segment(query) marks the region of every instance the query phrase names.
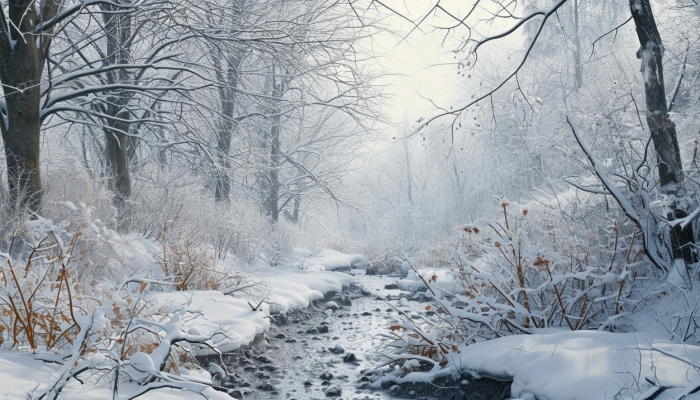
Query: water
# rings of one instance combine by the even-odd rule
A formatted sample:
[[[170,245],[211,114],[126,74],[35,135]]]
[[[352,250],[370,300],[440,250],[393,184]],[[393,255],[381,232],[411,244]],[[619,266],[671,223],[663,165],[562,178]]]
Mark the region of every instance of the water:
[[[228,355],[225,359],[230,376],[219,384],[233,389],[233,397],[255,400],[280,399],[312,400],[317,399],[373,400],[411,397],[417,399],[453,399],[455,393],[463,393],[451,386],[423,385],[418,394],[409,389],[396,387],[385,390],[370,389],[368,382],[379,372],[375,369],[388,360],[379,353],[388,351],[383,346],[387,343],[378,334],[388,333],[391,325],[397,321],[397,313],[390,305],[397,306],[414,314],[424,311],[426,302],[401,300],[401,296],[410,297],[410,293],[394,289],[385,289],[386,285],[396,282],[397,278],[382,276],[366,276],[364,270],[353,270],[356,280],[356,285],[327,299],[337,304],[335,311],[325,307],[333,303],[319,302],[316,307],[290,313],[273,323],[267,338],[234,354]],[[397,398],[393,394],[402,394]],[[458,399],[465,398],[460,394]]]

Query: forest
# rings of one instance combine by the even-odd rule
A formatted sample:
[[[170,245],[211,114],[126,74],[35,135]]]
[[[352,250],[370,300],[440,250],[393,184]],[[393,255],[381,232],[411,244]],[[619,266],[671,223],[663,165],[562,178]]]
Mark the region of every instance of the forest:
[[[700,400],[700,206],[700,4],[689,0],[0,0],[0,398],[40,400],[349,399]]]

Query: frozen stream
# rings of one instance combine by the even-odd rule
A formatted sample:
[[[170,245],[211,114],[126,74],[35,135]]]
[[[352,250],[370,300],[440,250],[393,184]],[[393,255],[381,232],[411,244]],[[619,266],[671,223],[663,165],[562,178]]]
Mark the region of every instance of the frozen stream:
[[[376,335],[386,333],[397,313],[390,304],[415,313],[425,309],[425,302],[404,299],[412,294],[396,289],[385,289],[385,286],[396,282],[397,277],[377,276],[366,276],[364,270],[352,270],[351,274],[355,275],[355,285],[305,310],[290,313],[274,321],[266,338],[253,345],[225,357],[228,371],[231,375],[219,384],[234,389],[231,393],[234,397],[256,400],[277,399],[311,400],[316,399],[394,399],[407,397],[417,399],[472,399],[464,394],[465,385],[442,387],[435,385],[416,390],[393,388],[375,390],[368,387],[368,381],[373,378],[374,369],[386,359],[376,352],[382,349],[382,340]]]

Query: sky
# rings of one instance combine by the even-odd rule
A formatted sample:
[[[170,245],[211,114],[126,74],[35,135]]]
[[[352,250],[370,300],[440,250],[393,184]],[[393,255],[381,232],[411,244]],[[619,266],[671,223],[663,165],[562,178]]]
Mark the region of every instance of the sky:
[[[373,38],[372,46],[375,52],[381,55],[378,59],[379,65],[389,76],[379,81],[383,85],[388,85],[388,104],[384,111],[387,118],[394,123],[387,128],[387,133],[392,137],[398,134],[395,129],[405,130],[405,121],[410,122],[414,128],[416,120],[436,115],[438,107],[448,108],[458,105],[478,91],[474,82],[460,75],[457,64],[467,53],[456,53],[455,49],[461,44],[464,31],[440,31],[435,27],[452,24],[452,20],[434,12],[420,24],[419,28],[411,30],[414,26],[402,17],[406,17],[416,22],[420,21],[436,2],[423,0],[411,1],[387,0],[383,3],[403,16],[398,16],[386,8],[378,6],[377,12],[386,17],[380,22],[387,28],[387,32],[381,32]],[[522,35],[514,36],[491,43],[480,52],[480,63],[485,66],[495,63],[500,65],[513,49],[522,48]],[[473,1],[456,1],[441,1],[441,5],[460,17],[473,7]],[[482,35],[505,30],[514,21],[510,20],[505,23],[494,23],[486,25],[476,21],[476,27]],[[474,13],[474,20],[484,17],[488,10],[480,9],[482,14]]]

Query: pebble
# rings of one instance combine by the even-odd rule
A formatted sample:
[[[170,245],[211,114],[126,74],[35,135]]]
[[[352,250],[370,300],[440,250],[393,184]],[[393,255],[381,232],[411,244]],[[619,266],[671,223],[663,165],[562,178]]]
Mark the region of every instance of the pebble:
[[[344,353],[345,351],[343,347],[339,344],[336,344],[333,348],[329,348],[329,350],[331,353],[340,354]]]
[[[356,362],[357,360],[357,359],[354,353],[347,353],[343,358],[343,362],[349,363],[352,362]]]
[[[257,386],[257,389],[270,392],[275,391],[275,387],[272,385],[268,383],[264,383],[264,384]]]
[[[320,379],[325,380],[330,380],[334,377],[330,372],[326,371],[321,375],[319,377]]]
[[[334,387],[330,388],[326,391],[326,396],[331,397],[333,397],[340,396],[342,392],[340,388]]]
[[[267,357],[260,355],[262,356],[259,356],[255,357],[255,360],[262,363],[271,363],[270,359],[267,358]]]

